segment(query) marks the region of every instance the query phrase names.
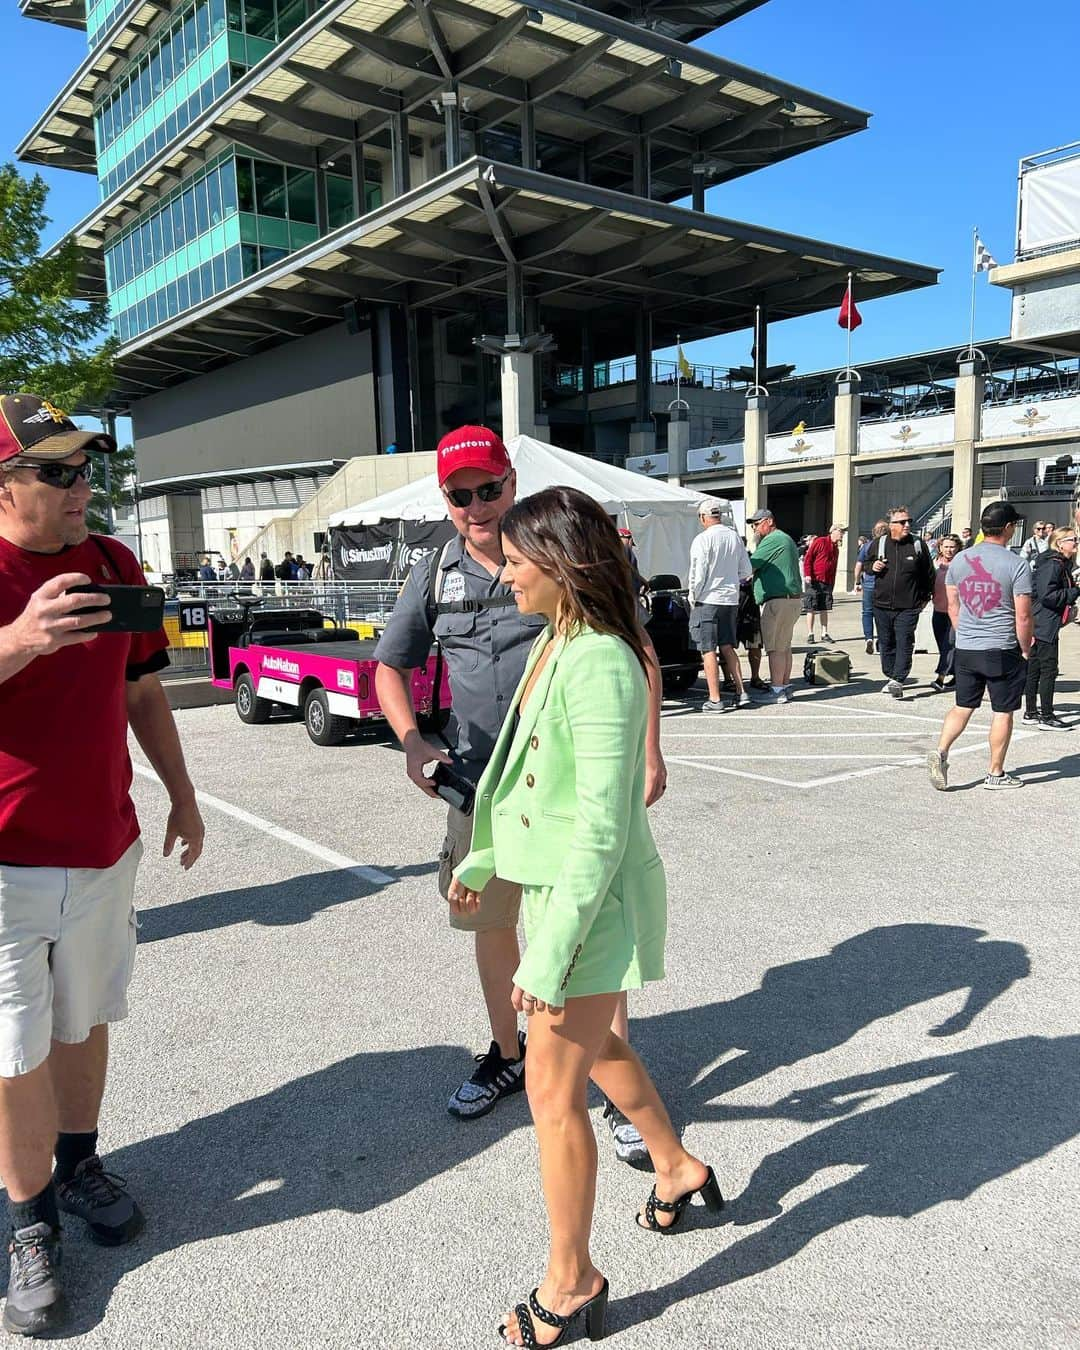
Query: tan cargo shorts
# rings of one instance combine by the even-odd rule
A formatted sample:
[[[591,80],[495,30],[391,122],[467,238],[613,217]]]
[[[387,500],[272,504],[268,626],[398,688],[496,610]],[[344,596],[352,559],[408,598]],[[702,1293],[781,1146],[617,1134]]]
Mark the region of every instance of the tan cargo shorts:
[[[504,881],[496,877],[483,889],[479,909],[469,914],[450,914],[450,926],[456,930],[476,932],[501,929],[515,929],[518,922],[522,890],[519,884]],[[472,819],[452,806],[448,808],[447,832],[439,857],[439,888],[442,899],[447,900],[454,867],[467,855],[471,844]]]

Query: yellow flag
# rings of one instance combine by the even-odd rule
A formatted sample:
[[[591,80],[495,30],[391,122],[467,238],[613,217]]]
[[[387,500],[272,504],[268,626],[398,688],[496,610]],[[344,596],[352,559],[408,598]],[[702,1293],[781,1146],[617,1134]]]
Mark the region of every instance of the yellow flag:
[[[694,377],[694,368],[688,361],[683,352],[681,345],[678,345],[677,352],[678,367],[682,379],[688,381],[693,381]]]
[[[793,429],[792,435],[802,435],[806,429],[804,421],[800,421]]]

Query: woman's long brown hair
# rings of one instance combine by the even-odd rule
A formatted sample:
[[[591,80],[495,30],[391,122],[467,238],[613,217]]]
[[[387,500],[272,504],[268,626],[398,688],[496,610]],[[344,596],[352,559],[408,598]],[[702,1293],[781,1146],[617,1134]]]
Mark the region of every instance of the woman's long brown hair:
[[[520,500],[503,518],[500,531],[512,546],[559,584],[562,590],[557,618],[558,628],[572,635],[584,626],[621,638],[632,649],[648,679],[649,673],[632,574],[624,546],[610,517],[595,500],[577,489],[554,486]]]

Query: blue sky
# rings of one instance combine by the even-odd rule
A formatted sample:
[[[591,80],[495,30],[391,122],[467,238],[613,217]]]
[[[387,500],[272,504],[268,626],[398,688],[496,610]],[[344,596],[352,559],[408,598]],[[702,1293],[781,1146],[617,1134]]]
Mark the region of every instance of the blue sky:
[[[873,112],[868,131],[709,191],[708,208],[715,213],[943,268],[938,287],[862,306],[864,323],[854,336],[854,363],[967,341],[972,224],[1001,263],[1013,257],[1017,166],[1020,157],[1080,138],[1080,119],[1076,112],[1076,54],[1080,49],[1080,5],[1074,0],[1051,0],[1030,24],[1023,9],[1000,0],[773,0],[710,37],[702,45],[722,56]],[[85,35],[21,18],[12,0],[0,8],[0,49],[16,55],[0,88],[0,119],[6,156],[84,56]],[[774,325],[770,333],[770,359],[808,370],[843,363],[845,336],[831,313]],[[79,220],[96,202],[96,181],[88,175],[47,171],[54,235]],[[979,281],[977,336],[992,337],[1008,332],[1009,294]],[[747,333],[687,345],[688,354],[697,361],[742,365],[750,354]]]

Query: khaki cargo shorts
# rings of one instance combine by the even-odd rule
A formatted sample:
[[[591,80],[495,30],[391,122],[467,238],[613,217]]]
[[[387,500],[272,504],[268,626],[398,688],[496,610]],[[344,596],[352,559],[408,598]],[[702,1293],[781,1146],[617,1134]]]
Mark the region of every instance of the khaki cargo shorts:
[[[52,1041],[77,1044],[85,1041],[94,1026],[123,1020],[128,1013],[127,992],[135,962],[137,922],[133,902],[136,875],[143,848],[137,839],[111,868],[99,869],[0,865],[0,1077],[9,1078],[29,1073],[48,1058]]]
[[[802,611],[802,597],[791,597],[789,598],[775,598],[764,601],[761,606],[761,628],[762,644],[766,653],[786,652],[791,649],[794,627]]]
[[[468,914],[450,914],[450,926],[458,930],[475,932],[502,929],[515,929],[518,922],[522,890],[520,884],[507,882],[495,876],[482,892],[480,906],[476,911]],[[447,900],[454,867],[467,855],[471,843],[472,819],[451,806],[448,808],[447,833],[439,857],[439,888],[442,899]]]

